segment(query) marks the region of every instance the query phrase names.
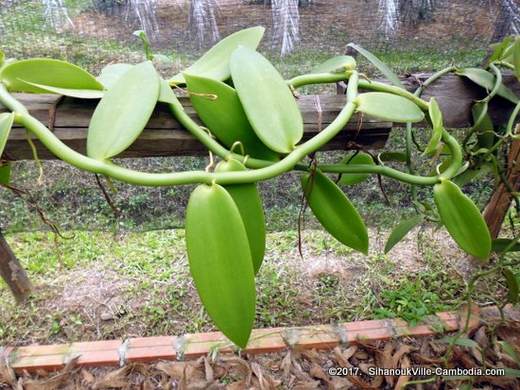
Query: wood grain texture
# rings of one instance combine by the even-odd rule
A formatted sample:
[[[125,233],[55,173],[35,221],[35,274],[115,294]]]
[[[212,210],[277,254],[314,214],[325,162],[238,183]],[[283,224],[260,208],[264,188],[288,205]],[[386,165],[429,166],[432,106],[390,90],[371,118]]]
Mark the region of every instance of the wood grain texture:
[[[53,130],[56,135],[66,144],[81,153],[85,153],[86,138],[88,125],[97,101],[66,98],[54,95],[14,94],[28,109],[30,113]],[[207,149],[182,127],[174,118],[166,105],[159,104],[144,131],[135,143],[119,157],[139,157],[185,155],[195,155],[207,153]],[[347,149],[360,145],[366,148],[375,149],[383,147],[389,135],[391,123],[374,119],[355,117],[337,137],[324,147],[325,150],[338,149]],[[311,95],[299,97],[298,102],[304,121],[304,140],[310,138],[333,121],[345,104],[345,97],[333,95]],[[12,160],[32,159],[32,153],[26,141],[26,133],[24,129],[14,127],[7,145],[3,157]],[[186,112],[196,121],[200,123],[188,98],[180,98]],[[35,141],[40,158],[47,159],[55,158],[39,141]],[[0,112],[4,109],[0,105]]]
[[[32,285],[24,269],[16,257],[6,241],[2,233],[0,231],[0,275],[7,285],[15,298],[17,302],[23,302],[29,295],[32,289]]]
[[[499,236],[500,231],[513,199],[511,194],[505,184],[500,182],[489,201],[484,212],[484,217],[489,228],[492,238],[495,239]],[[508,158],[508,163],[506,176],[510,186],[514,192],[520,192],[520,141],[514,141],[511,146]],[[518,129],[517,134],[520,134],[520,125],[516,128]]]

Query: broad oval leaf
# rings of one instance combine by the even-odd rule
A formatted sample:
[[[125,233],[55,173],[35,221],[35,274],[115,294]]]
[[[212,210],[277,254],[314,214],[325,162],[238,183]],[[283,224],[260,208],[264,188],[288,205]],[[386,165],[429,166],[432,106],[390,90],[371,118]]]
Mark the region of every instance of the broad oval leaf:
[[[184,71],[190,74],[209,78],[221,81],[227,80],[230,76],[229,62],[231,54],[240,46],[246,47],[255,50],[260,42],[265,31],[265,27],[258,26],[241,30],[230,35],[223,39],[215,45],[193,64]],[[185,80],[183,74],[179,73],[169,80],[170,83],[180,84],[184,84]]]
[[[18,61],[11,63],[3,68],[0,73],[0,79],[7,87],[9,91],[39,93],[46,93],[49,91],[27,83],[27,82],[34,83],[57,88],[89,90],[102,90],[103,86],[91,74],[79,67],[64,61],[51,59],[43,59],[38,58]]]
[[[303,136],[303,120],[297,104],[291,91],[282,77],[267,59],[255,51],[245,47],[239,47],[231,56],[230,66],[233,82],[248,119],[258,137],[271,149],[280,153],[290,153]]]
[[[317,66],[312,69],[310,73],[339,73],[347,71],[356,69],[357,64],[354,58],[350,56],[343,55],[339,56],[333,57],[329,59]]]
[[[116,64],[110,64],[106,66],[102,69],[100,74],[97,79],[106,89],[110,89],[117,81],[120,77],[131,69],[134,65],[123,63],[118,63]]]
[[[15,119],[15,113],[1,113],[0,116],[0,158],[2,155],[4,150]]]
[[[103,97],[105,91],[99,90],[74,89],[66,88],[59,88],[41,84],[29,82],[30,81],[20,80],[30,85],[43,90],[47,92],[81,99],[99,99]]]
[[[487,62],[488,65],[493,62],[497,61],[504,60],[505,58],[506,53],[514,41],[514,37],[513,36],[509,36],[507,37],[506,37],[500,42],[490,45],[490,48],[494,50],[493,51]]]
[[[355,99],[358,105],[357,110],[371,116],[384,120],[395,122],[404,123],[409,122],[413,123],[422,121],[424,118],[424,114],[418,106],[410,100],[397,95],[379,92],[370,92],[361,94]]]
[[[428,144],[423,154],[429,156],[436,152],[440,142],[441,141],[444,128],[442,111],[441,111],[436,99],[432,97],[429,104],[429,115],[432,125],[432,135]]]
[[[264,259],[266,237],[264,212],[260,195],[257,188],[256,184],[252,183],[250,184],[243,184],[227,185],[224,187],[232,197],[239,211],[247,233],[249,245],[251,253],[255,276],[258,272]],[[227,161],[221,161],[216,167],[215,171],[219,172],[243,171],[247,169],[242,163],[235,159],[231,159]]]
[[[350,43],[346,46],[354,49],[362,55],[378,69],[393,85],[398,87],[403,88],[403,85],[398,76],[385,64],[380,60],[373,54],[359,45],[352,43]]]
[[[407,158],[406,153],[402,152],[383,152],[378,155],[379,160],[383,161],[384,162],[406,162]]]
[[[519,282],[517,277],[509,267],[503,268],[503,274],[506,281],[507,287],[508,288],[507,297],[508,302],[515,304],[519,303],[520,293],[520,289]]]
[[[87,156],[100,160],[106,160],[124,151],[139,136],[152,114],[158,99],[160,88],[160,79],[151,62],[147,61],[135,66],[122,76],[105,94],[94,111],[89,127],[87,141]]]
[[[301,181],[304,193],[310,207],[316,217],[324,228],[334,237],[345,245],[367,255],[368,251],[369,240],[367,228],[358,212],[347,197],[335,183],[322,173],[317,171],[313,174],[308,173],[302,176]]]
[[[389,237],[385,246],[384,253],[386,254],[408,234],[411,230],[422,222],[424,218],[421,214],[413,217],[402,220],[392,231]]]
[[[440,217],[441,221],[457,244],[466,252],[473,256],[482,260],[487,260],[491,251],[491,238],[489,230],[479,210],[472,200],[463,193],[457,185],[448,180],[442,180],[442,182],[434,186],[434,198]]]
[[[218,328],[233,342],[242,348],[246,346],[252,329],[255,316],[255,287],[253,267],[247,234],[239,211],[230,194],[220,185],[215,184],[211,186],[201,184],[191,193],[186,212],[186,242],[191,274],[204,307]]]
[[[457,71],[456,74],[463,76],[469,79],[489,92],[493,90],[495,83],[495,76],[491,73],[483,69],[477,68],[465,68]],[[515,93],[508,88],[502,84],[499,88],[497,94],[498,95],[516,104],[519,100]]]
[[[349,154],[343,159],[341,163],[347,165],[375,165],[372,156],[363,152],[359,152],[353,155]],[[352,185],[360,183],[366,180],[370,175],[368,174],[351,174],[345,173],[342,174],[338,184],[343,185]]]
[[[480,122],[475,128],[477,134],[478,144],[479,148],[490,148],[494,143],[495,139],[494,130],[494,126],[490,115],[486,112],[483,119]],[[483,113],[484,109],[487,109],[487,103],[483,102],[476,102],[472,107],[472,111],[473,123],[477,122]]]
[[[508,252],[520,252],[520,242],[517,242],[513,243],[513,240],[509,239],[497,239],[492,241],[492,251],[497,253],[499,254],[503,252],[509,247]]]
[[[9,184],[11,175],[11,165],[10,163],[6,163],[2,165],[0,165],[0,184],[6,185]]]
[[[513,60],[513,65],[515,69],[515,74],[519,81],[520,79],[520,38],[517,37],[513,46],[513,52],[512,56]]]
[[[190,98],[194,108],[202,121],[210,130],[223,144],[229,148],[237,141],[241,142],[244,148],[245,153],[257,158],[274,161],[278,159],[278,154],[274,152],[265,146],[255,133],[250,124],[235,90],[231,87],[223,82],[193,75],[184,73],[188,91],[191,92]]]

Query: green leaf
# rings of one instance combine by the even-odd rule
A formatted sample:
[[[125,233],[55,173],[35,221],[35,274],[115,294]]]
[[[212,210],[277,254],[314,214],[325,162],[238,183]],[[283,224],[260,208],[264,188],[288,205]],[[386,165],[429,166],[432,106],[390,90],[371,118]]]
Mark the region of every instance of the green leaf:
[[[385,246],[384,252],[387,253],[397,244],[415,227],[421,223],[425,219],[421,214],[416,216],[402,220],[393,230],[390,235]]]
[[[159,96],[160,86],[160,79],[151,62],[147,61],[135,66],[122,76],[105,94],[94,111],[89,127],[87,141],[87,156],[100,160],[106,160],[120,153],[133,143],[143,130],[152,114]]]
[[[242,348],[246,346],[252,329],[255,316],[255,288],[253,268],[247,233],[239,211],[230,194],[221,186],[215,184],[211,186],[200,185],[193,192],[189,200],[186,213],[186,242],[191,274],[204,307],[218,328],[233,342]]]
[[[0,184],[7,185],[8,185],[10,181],[11,171],[11,165],[8,163],[7,163],[0,166]]]
[[[484,164],[474,169],[469,169],[458,175],[451,180],[458,186],[461,187],[475,180],[480,178],[489,173],[492,169],[492,164]]]
[[[347,46],[352,48],[359,52],[362,55],[378,69],[387,79],[389,81],[394,85],[401,88],[404,88],[402,83],[397,75],[385,64],[380,60],[373,54],[359,45],[350,42]]]
[[[512,55],[513,61],[513,65],[515,69],[515,74],[519,81],[520,79],[520,38],[517,37],[513,46],[513,51]]]
[[[506,37],[500,42],[490,45],[490,46],[493,50],[492,54],[487,61],[488,65],[493,62],[496,61],[504,60],[507,49],[509,48],[514,41],[514,37],[513,36],[509,36],[507,37]]]
[[[508,288],[507,299],[509,303],[516,304],[519,302],[520,295],[520,288],[518,279],[511,269],[507,267],[503,269],[503,274],[506,281],[507,287]]]
[[[37,93],[46,93],[49,91],[27,83],[27,82],[34,83],[57,88],[89,90],[102,90],[103,86],[89,73],[81,68],[67,62],[53,59],[40,59],[38,58],[13,62],[3,68],[0,73],[0,79],[7,87],[9,91]]]
[[[119,78],[133,67],[133,65],[124,63],[120,63],[116,64],[111,64],[106,66],[102,69],[100,74],[96,79],[107,89],[112,88]]]
[[[492,251],[500,254],[501,253],[505,251],[505,249],[515,240],[507,239],[494,239],[492,243]],[[507,252],[519,252],[520,250],[520,242],[513,244],[511,248],[507,250],[509,251]]]
[[[350,165],[375,165],[372,156],[363,152],[359,152],[354,155],[352,154],[347,155],[342,161],[341,164]],[[360,183],[366,180],[370,175],[368,174],[353,174],[343,173],[338,183],[338,184],[343,185],[352,185]]]
[[[369,242],[367,229],[358,212],[347,197],[335,183],[318,170],[312,174],[309,173],[302,176],[301,181],[304,194],[312,211],[321,224],[332,236],[345,245],[363,253],[367,255]]]
[[[494,144],[495,136],[493,133],[494,127],[492,120],[488,113],[486,112],[483,119],[480,122],[475,128],[477,134],[478,144],[480,148],[490,148]],[[476,102],[472,107],[472,112],[473,122],[476,123],[482,114],[484,110],[487,110],[487,103],[483,102]]]
[[[495,83],[495,76],[491,73],[483,69],[477,68],[465,68],[457,71],[456,74],[463,76],[469,79],[489,92],[493,90]],[[497,94],[498,95],[516,104],[519,100],[515,93],[508,88],[502,84],[499,88]]]
[[[41,84],[31,82],[19,79],[29,85],[33,86],[37,88],[45,91],[51,93],[67,96],[82,99],[99,99],[103,97],[105,91],[99,90],[72,89],[66,88],[59,88]]]
[[[230,72],[229,65],[230,57],[234,50],[241,46],[255,50],[260,42],[265,31],[264,27],[259,26],[241,30],[230,35],[223,39],[214,46],[192,65],[183,72],[191,74],[221,81],[227,80],[230,76]],[[168,81],[171,83],[180,84],[184,84],[185,80],[181,72]]]
[[[178,99],[168,82],[168,81],[161,79],[160,84],[160,91],[158,101],[162,103],[172,104],[175,105],[180,104],[180,103]]]
[[[442,138],[444,128],[443,121],[443,116],[439,106],[435,98],[432,97],[429,104],[429,115],[432,125],[432,135],[430,140],[424,152],[424,155],[430,156],[437,151],[437,149]]]
[[[357,64],[354,58],[350,56],[343,55],[339,56],[333,57],[329,59],[317,66],[312,69],[310,73],[318,74],[319,73],[340,73],[356,69]]]
[[[303,136],[303,120],[297,104],[291,91],[282,77],[267,59],[255,51],[245,47],[241,47],[233,52],[230,62],[230,66],[233,82],[247,117],[256,134],[270,149],[280,153],[290,153]]]
[[[446,336],[439,340],[440,342],[450,344],[456,345],[468,348],[475,348],[479,350],[481,349],[480,345],[475,341],[471,339],[467,338],[460,337],[454,336]]]
[[[255,133],[250,124],[235,90],[231,87],[223,82],[202,77],[192,75],[185,73],[184,76],[193,106],[202,121],[210,130],[226,147],[230,148],[236,141],[240,141],[244,148],[245,154],[248,154],[256,158],[265,159],[273,161],[278,160],[278,155],[265,146]]]
[[[0,158],[2,155],[4,150],[15,119],[15,113],[1,113],[0,116]]]
[[[504,352],[510,357],[518,364],[520,364],[520,357],[517,352],[515,347],[509,343],[505,341],[498,341],[498,343],[501,347]]]
[[[5,60],[5,54],[1,49],[0,51],[0,67],[4,64]]]
[[[434,186],[434,198],[440,217],[441,221],[457,244],[466,252],[473,256],[482,260],[488,260],[491,249],[491,238],[489,230],[479,210],[470,198],[463,194],[459,187],[448,180],[442,180],[442,182]]]
[[[145,54],[146,59],[151,61],[154,59],[154,55],[151,46],[150,42],[146,33],[144,30],[137,30],[133,32],[134,36],[138,37],[143,45],[143,49]]]
[[[379,159],[384,162],[406,162],[407,158],[406,153],[402,152],[383,152],[379,154]]]
[[[264,212],[260,195],[257,188],[256,184],[253,183],[249,184],[245,184],[227,185],[224,187],[232,197],[239,211],[246,229],[253,265],[255,275],[257,274],[262,264],[265,253],[265,245],[266,237]],[[224,172],[243,171],[247,169],[242,163],[235,159],[231,159],[227,161],[221,161],[216,167],[215,172]]]
[[[379,92],[370,92],[361,94],[354,100],[358,105],[357,110],[366,114],[383,120],[401,123],[412,122],[421,122],[424,118],[424,114],[418,106],[410,100],[397,95]]]

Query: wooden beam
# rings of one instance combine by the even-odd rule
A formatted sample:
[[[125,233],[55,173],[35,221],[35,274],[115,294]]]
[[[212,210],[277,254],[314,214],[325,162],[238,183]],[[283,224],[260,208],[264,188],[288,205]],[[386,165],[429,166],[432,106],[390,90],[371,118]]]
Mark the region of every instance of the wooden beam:
[[[445,126],[449,128],[468,128],[473,125],[471,109],[475,101],[484,98],[487,94],[485,90],[464,77],[461,77],[454,74],[447,74],[424,90],[422,98],[428,100],[432,97],[436,98],[443,113]],[[489,111],[490,115],[496,125],[506,123],[515,106],[512,103],[500,97],[496,97],[490,102]],[[411,92],[415,91],[421,84],[432,75],[429,73],[418,73],[400,77],[406,89]],[[503,77],[503,83],[520,97],[520,84],[511,73],[505,73]],[[339,94],[344,94],[346,89],[345,83],[338,83],[337,90]]]
[[[62,141],[77,151],[85,153],[87,129],[97,101],[67,98],[63,99],[56,95],[14,94],[29,109],[30,113],[53,130]],[[207,149],[182,127],[174,118],[166,105],[159,104],[143,133],[129,149],[123,153],[120,157],[139,157],[185,155],[195,155],[207,153]],[[364,148],[375,149],[382,148],[385,144],[392,126],[390,122],[366,118],[361,121],[359,117],[351,121],[340,134],[324,147],[324,150],[352,148],[361,144]],[[309,139],[333,121],[345,104],[345,97],[333,95],[311,95],[299,97],[298,102],[304,121],[304,139]],[[25,129],[13,128],[4,153],[4,158],[13,160],[32,159],[32,153],[27,141]],[[185,110],[195,121],[199,120],[188,98],[180,98]],[[39,156],[44,159],[55,158],[45,147],[35,140]],[[321,106],[321,113],[317,108]]]

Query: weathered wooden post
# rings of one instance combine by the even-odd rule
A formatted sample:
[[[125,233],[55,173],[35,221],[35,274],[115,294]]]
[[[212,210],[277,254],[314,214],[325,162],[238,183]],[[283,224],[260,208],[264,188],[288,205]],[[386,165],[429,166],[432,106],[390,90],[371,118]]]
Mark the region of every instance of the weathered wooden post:
[[[32,285],[24,269],[16,257],[6,241],[1,231],[0,232],[0,275],[10,289],[17,302],[23,302],[29,295],[32,289]]]
[[[485,209],[484,216],[493,238],[496,239],[500,232],[503,223],[512,202],[512,196],[510,189],[514,192],[520,192],[520,139],[512,143],[508,158],[508,169],[506,175],[508,182],[511,187],[509,190],[502,181],[497,187]],[[516,133],[520,134],[520,126],[518,124]]]

